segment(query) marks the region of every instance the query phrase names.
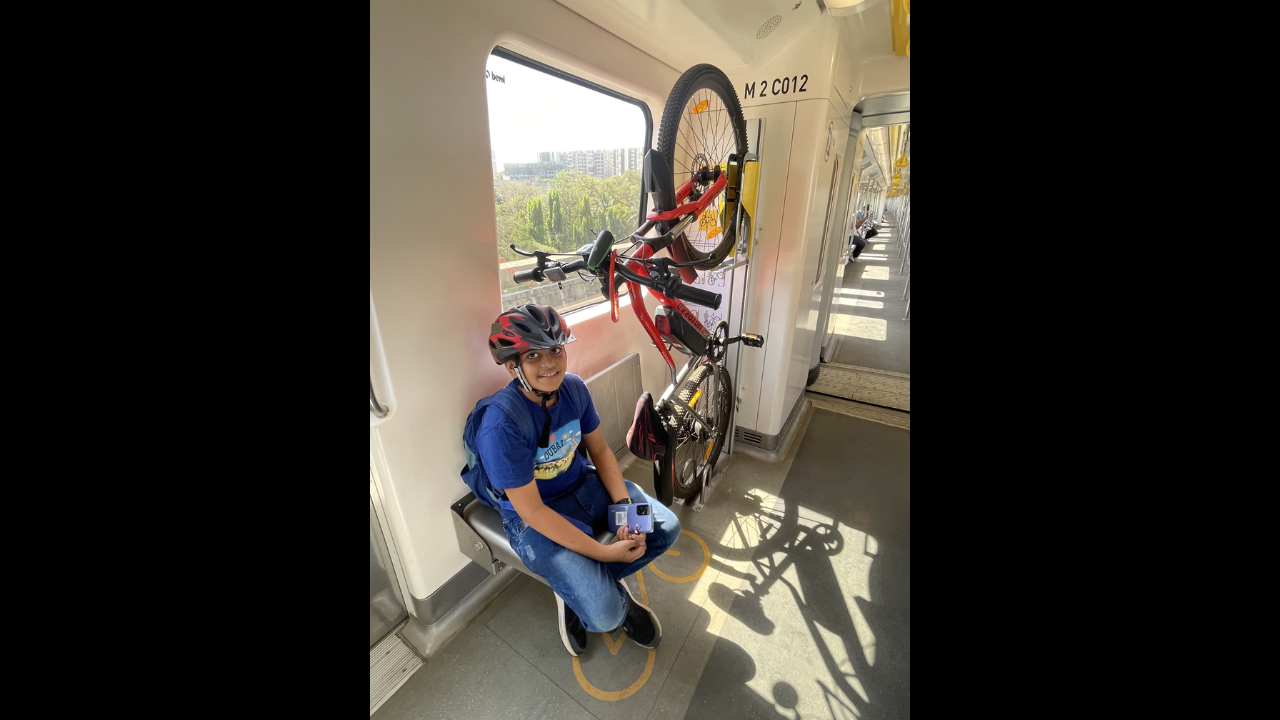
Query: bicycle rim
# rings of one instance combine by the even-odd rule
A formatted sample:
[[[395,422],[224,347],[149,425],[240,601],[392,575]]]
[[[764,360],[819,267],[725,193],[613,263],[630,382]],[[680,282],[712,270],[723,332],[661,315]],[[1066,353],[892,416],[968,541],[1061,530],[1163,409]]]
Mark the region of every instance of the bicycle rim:
[[[674,495],[678,498],[691,498],[700,490],[703,473],[717,461],[724,444],[732,408],[732,392],[727,370],[721,365],[708,363],[696,368],[676,395],[692,408],[706,426],[700,427],[683,408],[673,403],[669,431],[674,448],[670,455],[674,480]],[[707,427],[714,428],[715,433],[707,432]]]
[[[679,188],[700,170],[720,166],[734,153],[741,158],[748,151],[745,124],[737,94],[728,78],[716,67],[704,64],[688,69],[675,85],[664,109],[657,149],[672,169],[674,187]],[[722,191],[682,235],[687,243],[682,249],[690,261],[707,259],[713,252],[717,259],[708,261],[702,269],[710,269],[720,264],[730,253],[736,240],[737,228],[734,213],[725,218],[726,193]],[[711,183],[694,180],[694,187],[704,191]]]

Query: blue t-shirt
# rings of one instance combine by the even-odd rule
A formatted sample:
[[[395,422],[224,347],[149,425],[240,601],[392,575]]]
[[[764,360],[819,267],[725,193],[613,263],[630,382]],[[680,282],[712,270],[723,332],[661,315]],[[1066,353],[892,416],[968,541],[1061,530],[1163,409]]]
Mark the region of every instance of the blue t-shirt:
[[[548,448],[539,448],[537,435],[526,437],[519,426],[502,411],[492,408],[486,410],[475,439],[476,451],[492,486],[500,491],[523,486],[536,479],[541,497],[546,501],[575,486],[580,481],[588,462],[577,450],[582,442],[582,437],[598,428],[600,420],[583,381],[576,375],[566,372],[556,406],[547,408],[551,418]],[[529,400],[520,393],[535,427],[540,431],[545,421],[545,415],[540,404]],[[564,387],[571,384],[579,385],[579,394],[586,398],[585,407],[577,407],[573,400],[573,393]],[[514,511],[500,510],[504,518],[519,517]],[[518,381],[513,379],[511,384],[519,391]]]

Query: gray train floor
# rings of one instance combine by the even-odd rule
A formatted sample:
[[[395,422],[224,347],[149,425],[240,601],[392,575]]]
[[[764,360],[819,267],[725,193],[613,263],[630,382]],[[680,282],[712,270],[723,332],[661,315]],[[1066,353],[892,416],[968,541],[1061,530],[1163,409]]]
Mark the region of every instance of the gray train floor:
[[[833,361],[844,364],[910,374],[910,320],[903,320],[907,303],[902,297],[910,265],[901,273],[902,259],[896,238],[896,228],[886,228],[885,232],[871,239],[859,257],[845,266],[843,286],[837,293],[833,307],[838,332],[845,336]]]
[[[541,583],[522,575],[498,596],[459,636],[416,672],[372,717],[376,720],[408,718],[595,718],[602,720],[653,718],[909,718],[909,431],[822,410],[812,410],[785,460],[772,465],[737,454],[719,479],[712,498],[701,513],[678,504],[683,534],[669,553],[627,580],[633,591],[660,616],[664,640],[654,652],[641,648],[621,635],[592,634],[583,657],[570,658],[559,640],[553,593]],[[650,463],[636,462],[623,473],[647,491],[652,488]]]

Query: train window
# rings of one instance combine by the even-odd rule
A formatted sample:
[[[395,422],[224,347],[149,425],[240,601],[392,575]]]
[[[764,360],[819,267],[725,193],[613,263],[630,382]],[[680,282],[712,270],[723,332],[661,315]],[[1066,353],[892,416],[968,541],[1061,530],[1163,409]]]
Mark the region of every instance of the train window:
[[[553,306],[563,313],[604,301],[595,278],[572,276],[562,283],[515,284],[514,273],[534,266],[535,262],[512,251],[512,244],[523,250],[571,252],[595,240],[599,232],[607,229],[619,238],[637,229],[646,202],[641,191],[641,170],[645,149],[651,145],[652,119],[645,103],[498,47],[487,59],[485,74],[487,91],[502,308],[533,302]],[[630,243],[618,243],[620,251]]]

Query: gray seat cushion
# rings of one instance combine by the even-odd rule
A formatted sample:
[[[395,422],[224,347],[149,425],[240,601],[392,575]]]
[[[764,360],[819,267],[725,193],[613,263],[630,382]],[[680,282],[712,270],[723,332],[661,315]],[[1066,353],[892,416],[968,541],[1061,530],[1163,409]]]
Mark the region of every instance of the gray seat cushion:
[[[504,530],[500,513],[495,509],[489,507],[473,499],[463,510],[463,518],[489,546],[494,557],[511,566],[547,584],[545,579],[528,569],[512,549]],[[606,530],[595,537],[600,544],[607,544],[615,535]]]

